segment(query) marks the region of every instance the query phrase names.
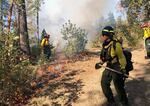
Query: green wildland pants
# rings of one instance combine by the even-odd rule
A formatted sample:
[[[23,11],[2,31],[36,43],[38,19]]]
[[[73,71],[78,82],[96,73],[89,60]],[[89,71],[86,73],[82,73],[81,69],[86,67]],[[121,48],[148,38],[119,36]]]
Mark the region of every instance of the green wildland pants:
[[[146,52],[148,57],[150,57],[150,38],[147,38],[145,41],[145,46]]]
[[[109,70],[105,69],[103,72],[102,76],[101,83],[102,90],[107,99],[108,103],[113,103],[115,102],[112,91],[110,87],[110,84],[113,79],[113,81],[114,85],[118,96],[121,103],[126,105],[127,106],[128,106],[128,101],[126,93],[124,87],[124,80],[123,75],[118,74]],[[107,64],[107,67],[114,69],[118,71],[120,71],[120,67],[119,63],[114,63],[116,64]]]

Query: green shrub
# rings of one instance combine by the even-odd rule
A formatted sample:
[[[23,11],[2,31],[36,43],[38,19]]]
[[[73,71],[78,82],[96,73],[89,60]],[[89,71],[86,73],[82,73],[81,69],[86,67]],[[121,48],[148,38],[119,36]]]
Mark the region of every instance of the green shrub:
[[[72,24],[69,19],[68,23],[66,23],[64,24],[62,29],[61,30],[62,35],[63,33],[63,38],[66,42],[66,45],[64,49],[64,52],[67,57],[71,57],[76,54],[80,52],[84,51],[85,47],[87,43],[87,34],[89,33],[85,33],[87,32],[83,29],[76,27],[76,24]]]
[[[40,45],[34,45],[32,46],[31,47],[31,54],[38,57],[38,55],[39,57],[41,53],[41,49]]]
[[[30,67],[30,63],[28,57],[29,56],[24,55],[21,51],[14,43],[15,40],[13,39],[15,35],[13,34],[6,35],[6,34],[0,36],[0,42],[2,42],[0,48],[0,86],[0,104],[6,104],[13,105],[24,102],[24,99],[29,97],[31,95],[32,91],[31,81],[34,79],[35,75],[33,69],[34,71],[34,69]]]

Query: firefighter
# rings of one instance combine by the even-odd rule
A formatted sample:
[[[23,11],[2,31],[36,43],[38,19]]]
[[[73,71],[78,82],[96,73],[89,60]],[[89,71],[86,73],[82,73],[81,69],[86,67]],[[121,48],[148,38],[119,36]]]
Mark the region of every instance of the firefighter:
[[[108,67],[115,70],[122,72],[122,75],[118,74],[107,69],[104,70],[102,76],[101,80],[101,84],[102,90],[106,98],[107,98],[108,106],[116,106],[116,103],[114,99],[112,91],[110,87],[110,84],[113,79],[113,82],[118,95],[120,102],[122,105],[123,106],[128,106],[128,100],[124,86],[124,78],[123,74],[126,73],[125,67],[126,65],[126,59],[123,53],[122,47],[120,43],[118,42],[116,42],[116,48],[114,51],[113,45],[114,39],[113,41],[114,32],[113,28],[110,26],[106,26],[102,31],[102,35],[100,37],[103,42],[102,47],[101,53],[100,56],[101,64],[105,63],[106,61]],[[98,62],[95,66],[96,69],[101,67],[97,64],[99,64]]]
[[[41,47],[43,48],[43,52],[46,58],[49,59],[51,55],[51,51],[50,47],[49,40],[50,35],[46,34],[46,37],[45,35],[41,42]]]
[[[142,24],[141,27],[143,29],[144,33],[143,40],[144,38],[144,47],[146,54],[145,59],[146,59],[150,58],[150,28],[148,22],[146,22]]]

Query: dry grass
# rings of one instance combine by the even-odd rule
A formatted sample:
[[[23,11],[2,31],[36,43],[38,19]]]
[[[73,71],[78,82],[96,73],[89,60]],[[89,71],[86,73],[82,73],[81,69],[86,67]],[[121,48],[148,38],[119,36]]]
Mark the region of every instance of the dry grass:
[[[101,76],[103,69],[97,70],[94,69],[94,67],[95,63],[99,61],[99,59],[98,55],[90,54],[86,56],[88,56],[88,58],[86,57],[77,61],[68,62],[63,66],[65,71],[60,72],[59,70],[59,74],[63,76],[58,76],[58,79],[51,82],[51,80],[47,80],[49,81],[41,86],[43,87],[38,88],[39,92],[34,95],[34,98],[30,100],[30,105],[33,106],[105,106],[106,104],[106,100],[101,90],[100,82]],[[137,63],[134,63],[135,70],[131,72],[131,76],[140,78],[139,82],[136,81],[131,79],[127,80],[126,84],[126,88],[129,100],[131,106],[149,106],[150,104],[150,90],[148,89],[150,86],[150,70],[149,72],[150,66],[150,60],[145,60],[144,57],[144,53],[142,49],[138,50],[133,51],[133,60]],[[119,104],[113,84],[112,82],[112,87],[115,98]],[[50,70],[56,69],[49,66],[48,69],[51,72]],[[58,73],[56,73],[52,71],[53,73],[58,74]],[[96,49],[94,51],[98,52]],[[40,105],[35,105],[38,104]]]

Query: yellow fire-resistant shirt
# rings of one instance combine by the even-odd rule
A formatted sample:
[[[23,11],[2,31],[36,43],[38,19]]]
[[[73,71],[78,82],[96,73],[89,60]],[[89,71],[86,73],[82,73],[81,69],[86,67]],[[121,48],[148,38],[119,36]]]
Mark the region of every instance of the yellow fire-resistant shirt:
[[[150,37],[150,27],[143,28],[144,30],[144,37],[142,38],[146,39]]]
[[[49,41],[48,38],[43,38],[45,39],[42,39],[41,45],[42,47],[45,46],[49,45]]]
[[[114,47],[113,47],[113,41],[110,42],[107,46],[104,47],[104,48],[108,48],[109,47],[108,51],[110,53],[110,55],[112,58],[114,58],[113,60],[111,61],[111,63],[115,63],[119,61],[121,69],[125,69],[127,62],[126,62],[126,59],[123,53],[123,50],[121,44],[119,42],[116,42],[116,48],[114,49]],[[115,56],[117,56],[117,58],[114,58]],[[118,60],[117,60],[118,57]],[[111,45],[111,46],[110,46]],[[110,47],[109,46],[110,46]],[[111,50],[111,51],[110,50]]]

